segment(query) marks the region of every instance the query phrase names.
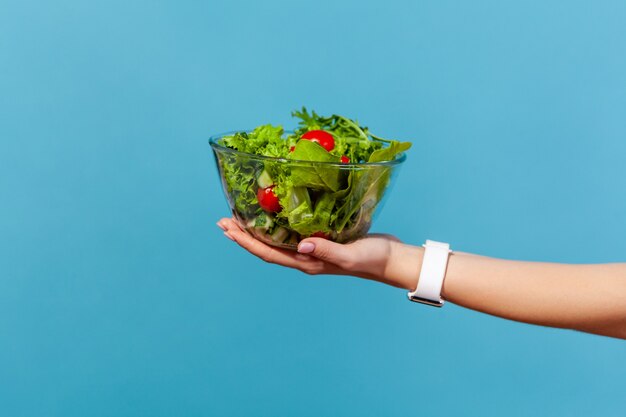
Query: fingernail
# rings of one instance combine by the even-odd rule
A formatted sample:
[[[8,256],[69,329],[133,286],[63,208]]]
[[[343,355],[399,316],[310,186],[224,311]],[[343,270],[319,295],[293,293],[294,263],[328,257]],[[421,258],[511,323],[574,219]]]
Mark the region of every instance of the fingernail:
[[[224,236],[225,236],[232,241],[234,241],[234,239],[228,232],[224,232]]]
[[[299,244],[298,248],[298,252],[301,253],[310,253],[314,251],[315,249],[315,244],[310,242],[303,242]]]
[[[217,222],[216,225],[221,229],[225,231],[227,229],[219,222]]]

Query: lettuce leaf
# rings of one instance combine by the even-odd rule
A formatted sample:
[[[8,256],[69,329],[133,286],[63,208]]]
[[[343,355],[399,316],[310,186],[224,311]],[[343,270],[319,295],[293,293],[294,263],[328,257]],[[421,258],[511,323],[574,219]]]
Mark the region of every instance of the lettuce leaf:
[[[413,145],[409,142],[390,141],[388,146],[386,148],[382,148],[375,151],[369,156],[368,162],[372,163],[375,162],[379,162],[390,161],[394,160],[397,155],[408,150]]]
[[[257,127],[251,133],[242,132],[238,132],[233,135],[223,137],[220,141],[221,145],[248,153],[279,158],[284,158],[289,154],[290,142],[283,138],[284,130],[282,126],[275,126],[268,124]]]
[[[350,190],[344,198],[343,203],[337,210],[332,219],[337,232],[341,232],[349,223],[352,217],[360,210],[366,211],[373,210],[381,199],[388,184],[391,174],[391,167],[387,166],[374,166],[361,170],[355,171],[351,171],[348,181]],[[368,162],[381,162],[394,160],[397,155],[407,150],[411,147],[411,142],[406,142],[390,141],[388,147],[374,151],[370,156]]]
[[[247,158],[236,155],[223,155],[218,157],[218,164],[221,171],[224,184],[224,189],[232,207],[244,216],[249,217],[253,216],[261,211],[257,198],[256,170],[255,167],[247,163]]]
[[[291,170],[291,180],[294,186],[304,186],[313,189],[317,189],[335,191],[339,190],[339,179],[340,169],[336,167],[312,164],[306,166],[298,165],[294,165]],[[289,158],[295,160],[319,162],[330,162],[339,163],[339,158],[331,154],[318,144],[308,140],[302,140],[297,143],[294,150],[290,154]]]

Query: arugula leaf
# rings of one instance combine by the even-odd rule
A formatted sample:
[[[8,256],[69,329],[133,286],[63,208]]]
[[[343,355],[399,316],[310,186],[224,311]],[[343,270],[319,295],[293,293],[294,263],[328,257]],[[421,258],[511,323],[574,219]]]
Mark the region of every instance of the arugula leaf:
[[[349,156],[351,161],[356,162],[366,162],[373,151],[380,149],[387,140],[376,137],[369,132],[368,128],[360,126],[357,121],[335,114],[329,117],[323,117],[314,112],[309,113],[303,106],[302,110],[292,112],[292,116],[296,117],[300,119],[299,128],[294,131],[298,138],[307,131],[319,129],[323,130],[331,134],[335,141],[335,148],[330,152],[334,155],[338,156],[345,155]]]

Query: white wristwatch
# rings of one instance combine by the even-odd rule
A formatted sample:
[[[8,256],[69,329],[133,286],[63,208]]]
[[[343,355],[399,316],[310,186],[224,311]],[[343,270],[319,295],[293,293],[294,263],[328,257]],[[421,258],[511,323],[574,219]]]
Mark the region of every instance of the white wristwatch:
[[[425,249],[420,273],[417,288],[413,291],[407,294],[410,301],[421,303],[436,307],[443,307],[444,301],[441,297],[441,291],[447,268],[448,259],[451,252],[449,244],[435,241],[427,240],[423,246]]]

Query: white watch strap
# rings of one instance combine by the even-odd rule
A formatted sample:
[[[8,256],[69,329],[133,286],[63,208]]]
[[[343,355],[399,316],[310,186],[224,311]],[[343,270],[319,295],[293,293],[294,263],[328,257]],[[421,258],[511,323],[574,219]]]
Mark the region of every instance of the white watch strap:
[[[445,276],[449,254],[451,253],[449,244],[435,241],[427,240],[425,244],[423,245],[425,249],[417,287],[415,291],[407,293],[409,300],[439,307],[443,306],[444,302],[441,297],[441,290]]]

